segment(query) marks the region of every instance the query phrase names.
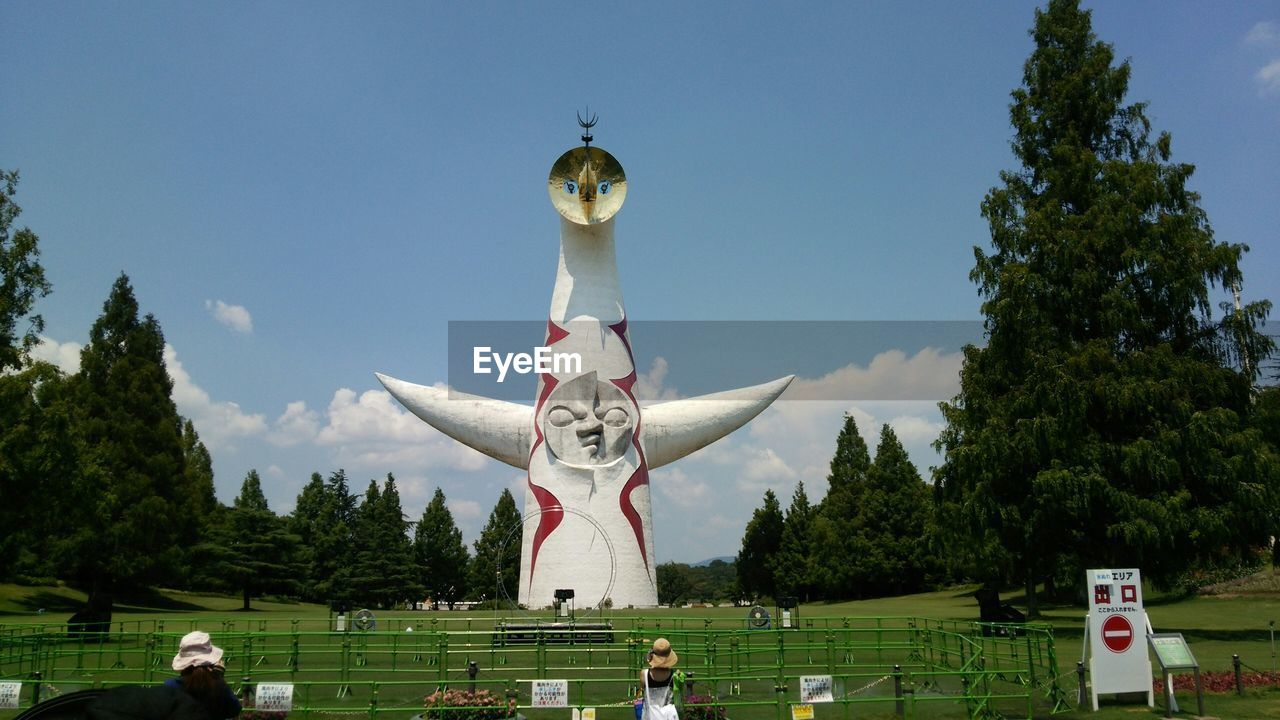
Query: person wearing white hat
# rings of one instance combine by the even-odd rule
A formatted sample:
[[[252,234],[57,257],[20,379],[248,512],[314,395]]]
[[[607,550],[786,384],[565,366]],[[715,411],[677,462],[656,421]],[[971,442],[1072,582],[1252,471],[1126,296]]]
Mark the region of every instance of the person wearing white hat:
[[[181,676],[164,681],[166,686],[180,689],[200,702],[205,708],[211,720],[226,720],[238,716],[241,711],[241,704],[223,678],[222,649],[212,644],[209,634],[201,631],[194,631],[186,635],[180,640],[178,653],[173,658],[172,666]]]
[[[644,701],[642,720],[678,720],[679,716],[674,702],[680,678],[674,668],[678,661],[678,657],[667,638],[657,638],[647,656],[648,669],[642,670],[640,678]]]

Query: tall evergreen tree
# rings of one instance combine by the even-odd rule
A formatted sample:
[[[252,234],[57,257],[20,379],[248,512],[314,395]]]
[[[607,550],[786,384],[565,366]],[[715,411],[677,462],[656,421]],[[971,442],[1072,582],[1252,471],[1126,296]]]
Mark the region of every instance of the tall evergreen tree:
[[[811,595],[812,555],[812,528],[814,509],[810,504],[802,482],[798,482],[790,504],[784,517],[783,528],[778,551],[774,557],[773,570],[778,593],[782,595],[791,595],[801,597],[807,601]]]
[[[852,560],[858,576],[859,590],[856,594],[861,597],[897,595],[925,590],[941,579],[943,565],[937,558],[931,545],[932,533],[930,492],[890,425],[884,424],[875,459],[867,474],[866,485],[855,522],[865,550],[863,555]]]
[[[867,446],[859,432],[854,418],[846,414],[836,442],[836,450],[831,461],[827,493],[814,513],[811,537],[812,550],[809,578],[815,592],[827,599],[852,598],[857,593],[858,581],[849,560],[864,552],[855,522],[865,489],[867,475],[871,462]]]
[[[127,277],[122,274],[116,281],[81,355],[81,370],[77,378],[79,425],[90,461],[78,479],[80,490],[73,534],[62,539],[60,556],[68,562],[73,578],[96,595],[118,588],[134,588],[172,579],[183,555],[178,545],[181,524],[190,521],[181,515],[181,501],[176,492],[186,471],[182,439],[182,423],[171,398],[172,384],[163,361],[164,339],[158,322],[151,314],[139,320],[138,305]]]
[[[51,289],[39,260],[40,253],[38,236],[26,227],[14,230],[13,225],[22,208],[12,201],[19,179],[17,171],[0,171],[0,372],[20,369],[24,364],[24,356],[38,341],[38,335],[44,328],[42,315],[32,313],[36,299],[48,295]],[[25,318],[27,327],[20,330],[20,324]]]
[[[325,484],[323,501],[313,525],[311,570],[313,583],[311,591],[316,599],[326,602],[334,609],[352,609],[352,580],[353,575],[352,558],[355,552],[356,497],[351,493],[344,469],[332,472]]]
[[[287,525],[291,533],[297,536],[300,544],[299,561],[303,568],[301,580],[301,597],[312,602],[322,602],[326,600],[316,589],[316,585],[324,578],[322,563],[326,546],[326,519],[331,500],[323,478],[319,473],[312,473],[308,482],[295,500],[294,511],[288,516]]]
[[[489,597],[500,603],[513,603],[517,602],[523,527],[521,518],[510,490],[504,489],[474,545],[475,552],[469,571],[469,592],[473,598]]]
[[[351,583],[358,604],[390,609],[402,605],[405,601],[417,599],[421,592],[416,565],[394,477],[389,473],[381,490],[375,480],[371,480],[363,502],[357,512]]]
[[[782,541],[784,518],[777,498],[772,489],[767,489],[764,495],[762,507],[755,510],[745,529],[741,549],[736,560],[739,588],[748,597],[775,597],[777,588],[774,572],[774,562]]]
[[[208,540],[199,546],[199,555],[207,559],[199,565],[200,572],[195,582],[201,586],[241,593],[243,610],[251,610],[251,599],[265,593],[295,593],[299,588],[298,537],[289,533],[284,520],[271,511],[261,487],[261,480],[256,470],[249,470],[232,507],[217,513],[209,531]]]
[[[184,461],[184,471],[179,486],[175,489],[180,515],[188,521],[178,526],[178,544],[184,551],[184,558],[181,564],[183,580],[190,576],[192,569],[201,563],[201,559],[194,556],[191,549],[202,543],[211,531],[218,503],[215,495],[212,459],[206,447],[200,440],[192,421],[187,420],[183,423],[182,442]]]
[[[432,499],[426,507],[416,527],[413,545],[420,581],[429,597],[436,603],[445,602],[451,610],[455,602],[466,595],[469,556],[460,531],[457,527],[442,490],[437,488]]]
[[[1257,331],[1271,304],[1258,301],[1215,322],[1209,289],[1239,285],[1243,245],[1215,242],[1197,194],[1187,189],[1193,166],[1172,161],[1169,133],[1152,138],[1144,104],[1125,104],[1130,67],[1091,31],[1091,17],[1073,0],[1050,0],[1047,9],[1036,12],[1032,52],[1010,106],[1018,171],[1004,172],[981,206],[991,230],[992,252],[975,248],[976,263],[971,275],[983,299],[987,346],[966,348],[959,396],[941,406],[948,425],[938,443],[946,458],[937,472],[937,494],[956,549],[967,551],[971,569],[991,580],[1023,579],[1034,616],[1036,583],[1058,572],[1077,585],[1086,566],[1138,566],[1155,582],[1169,585],[1186,566],[1228,562],[1264,543],[1274,524],[1276,475],[1248,423],[1251,378],[1237,369],[1246,356],[1255,370],[1271,352],[1270,340]]]

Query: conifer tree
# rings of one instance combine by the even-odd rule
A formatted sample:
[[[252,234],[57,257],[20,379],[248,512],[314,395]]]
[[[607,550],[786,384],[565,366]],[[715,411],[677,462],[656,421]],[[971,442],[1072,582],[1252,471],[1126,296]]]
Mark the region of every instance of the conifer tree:
[[[866,549],[863,556],[851,560],[856,568],[860,588],[857,595],[863,597],[897,595],[923,591],[941,579],[943,563],[937,558],[931,545],[932,533],[930,492],[889,424],[884,424],[874,461],[867,473],[866,486],[855,521],[856,527]]]
[[[811,594],[812,528],[814,509],[810,504],[802,482],[798,482],[790,505],[785,514],[779,548],[773,560],[773,570],[778,594],[802,597],[806,602]]]
[[[1274,525],[1277,475],[1248,424],[1251,376],[1271,352],[1270,340],[1257,331],[1271,304],[1259,301],[1214,320],[1210,292],[1243,283],[1238,261],[1247,247],[1215,241],[1197,194],[1188,188],[1194,166],[1173,162],[1170,134],[1152,135],[1143,103],[1126,104],[1130,68],[1127,60],[1115,66],[1113,49],[1093,35],[1090,14],[1074,0],[1052,0],[1037,13],[1031,34],[1035,44],[1010,108],[1018,170],[1006,172],[981,204],[991,232],[991,252],[975,248],[976,263],[970,277],[979,286],[987,334],[986,348],[966,347],[960,394],[941,408],[948,425],[937,443],[946,456],[935,481],[953,550],[966,552],[970,569],[985,581],[1023,580],[1034,616],[1036,583],[1055,576],[1079,586],[1085,567],[1140,566],[1147,578],[1169,586],[1188,565],[1210,566],[1235,561],[1265,542]]]
[[[251,599],[267,593],[293,594],[301,587],[298,577],[301,567],[298,558],[299,538],[289,532],[284,520],[271,511],[261,486],[261,480],[256,470],[249,470],[232,507],[217,511],[209,529],[207,541],[198,546],[197,556],[203,558],[195,583],[206,588],[236,592],[242,596],[242,610],[251,610]]]
[[[136,588],[174,578],[183,553],[178,545],[180,523],[188,521],[180,515],[181,501],[176,492],[186,471],[182,439],[182,423],[171,398],[172,383],[163,361],[164,339],[158,321],[150,314],[139,320],[138,305],[127,276],[120,274],[81,354],[81,370],[77,378],[78,429],[90,459],[79,472],[76,515],[70,536],[61,538],[60,550],[75,581],[89,588],[91,596],[119,589]]]
[[[809,579],[818,595],[830,600],[855,596],[859,584],[850,560],[865,551],[855,524],[871,462],[867,446],[859,432],[854,417],[846,414],[836,442],[836,450],[830,465],[827,493],[815,511],[811,536],[812,549]]]
[[[780,548],[783,534],[784,519],[778,500],[772,489],[767,489],[764,495],[762,507],[755,510],[745,529],[741,548],[736,560],[739,588],[746,597],[775,597],[777,590],[777,585],[774,573],[776,556]]]
[[[360,604],[389,609],[419,598],[422,592],[417,568],[394,476],[389,473],[381,490],[375,481],[371,480],[363,503],[358,509],[352,582]]]
[[[489,597],[499,604],[505,603],[512,604],[517,602],[523,527],[514,499],[509,490],[504,489],[474,545],[475,551],[469,573],[469,592],[473,598]]]
[[[420,581],[429,597],[436,603],[445,602],[451,610],[455,602],[466,595],[469,556],[460,531],[457,527],[442,490],[437,488],[432,499],[427,505],[415,530],[414,550]]]

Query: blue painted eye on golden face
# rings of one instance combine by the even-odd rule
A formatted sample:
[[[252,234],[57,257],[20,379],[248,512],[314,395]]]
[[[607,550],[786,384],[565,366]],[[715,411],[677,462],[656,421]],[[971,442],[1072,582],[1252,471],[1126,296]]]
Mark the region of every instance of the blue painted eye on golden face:
[[[567,194],[574,195],[578,194],[578,188],[577,183],[571,180],[566,180],[563,185],[564,190]]]
[[[599,183],[597,188],[600,195],[607,195],[610,191],[611,187],[611,183],[607,180],[606,180]]]

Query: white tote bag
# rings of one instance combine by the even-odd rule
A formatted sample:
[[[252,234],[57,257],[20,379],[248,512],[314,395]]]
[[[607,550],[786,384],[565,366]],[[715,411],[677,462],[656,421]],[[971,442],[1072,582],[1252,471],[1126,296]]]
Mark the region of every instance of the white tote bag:
[[[673,703],[659,706],[654,704],[652,698],[649,686],[648,670],[645,670],[644,680],[645,680],[645,720],[679,720],[679,715],[676,707],[674,704],[674,694],[675,690],[673,681],[671,689]]]

